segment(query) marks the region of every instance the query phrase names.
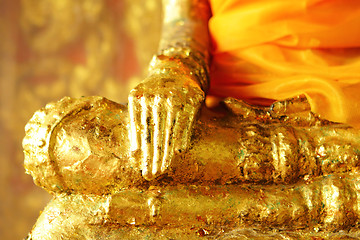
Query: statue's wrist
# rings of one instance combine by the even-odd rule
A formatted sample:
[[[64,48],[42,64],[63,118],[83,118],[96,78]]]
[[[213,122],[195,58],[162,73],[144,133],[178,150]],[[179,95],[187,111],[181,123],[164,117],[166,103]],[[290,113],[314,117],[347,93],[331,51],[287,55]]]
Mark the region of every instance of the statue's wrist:
[[[206,92],[209,85],[209,42],[208,21],[211,15],[210,6],[208,0],[183,0],[179,1],[163,0],[164,14],[161,39],[159,45],[158,55],[155,56],[150,67],[150,71],[158,71],[158,62],[176,62],[181,69],[187,69],[186,75],[198,83],[202,90]],[[170,67],[175,69],[178,67]]]
[[[209,84],[209,70],[208,63],[205,56],[201,53],[194,50],[188,47],[182,47],[173,47],[166,49],[162,50],[159,54],[154,56],[151,62],[149,69],[149,75],[156,74],[169,75],[173,75],[187,77],[188,79],[192,79],[199,84],[200,88],[205,92],[207,91]]]

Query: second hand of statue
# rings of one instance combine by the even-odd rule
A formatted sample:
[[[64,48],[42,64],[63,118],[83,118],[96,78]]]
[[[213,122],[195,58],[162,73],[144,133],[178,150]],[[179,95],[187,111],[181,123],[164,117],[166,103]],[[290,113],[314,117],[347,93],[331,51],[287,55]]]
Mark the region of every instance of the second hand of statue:
[[[149,181],[166,172],[173,160],[175,154],[183,152],[187,147],[196,115],[205,97],[204,93],[197,82],[176,70],[173,69],[165,72],[159,70],[152,74],[134,89],[130,92],[129,99],[130,131],[130,154],[132,159],[136,164],[140,163],[143,177]]]

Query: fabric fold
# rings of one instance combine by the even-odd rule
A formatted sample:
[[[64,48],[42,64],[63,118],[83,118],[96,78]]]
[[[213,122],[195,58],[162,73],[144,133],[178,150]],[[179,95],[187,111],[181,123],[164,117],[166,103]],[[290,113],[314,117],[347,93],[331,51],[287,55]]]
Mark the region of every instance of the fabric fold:
[[[267,105],[276,100],[281,100],[303,94],[307,96],[311,104],[312,110],[328,120],[347,123],[353,126],[360,127],[360,9],[360,1],[348,0],[302,0],[298,1],[270,0],[210,0],[213,16],[209,22],[209,28],[213,43],[213,57],[211,69],[211,77],[210,94],[222,97],[230,96],[243,99],[252,104]]]

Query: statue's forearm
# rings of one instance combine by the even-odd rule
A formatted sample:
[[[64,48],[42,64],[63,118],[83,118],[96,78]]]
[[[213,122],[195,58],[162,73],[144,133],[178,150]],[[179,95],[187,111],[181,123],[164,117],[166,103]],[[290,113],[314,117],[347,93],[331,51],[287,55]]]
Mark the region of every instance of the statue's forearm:
[[[211,13],[209,5],[207,0],[163,0],[163,13],[164,13],[162,34],[158,53],[153,60],[150,66],[150,74],[152,74],[165,69],[170,72],[174,69],[182,68],[180,69],[185,70],[185,75],[194,76],[196,81],[200,84],[201,88],[205,91],[207,90],[209,83],[208,67],[209,63],[209,43],[208,22]]]
[[[194,51],[196,51],[204,55],[206,61],[208,60],[209,54],[208,55],[209,45],[208,22],[211,14],[210,9],[208,4],[208,0],[163,0],[163,10],[164,14],[162,36],[160,43],[159,50],[162,51],[177,47],[188,48]]]

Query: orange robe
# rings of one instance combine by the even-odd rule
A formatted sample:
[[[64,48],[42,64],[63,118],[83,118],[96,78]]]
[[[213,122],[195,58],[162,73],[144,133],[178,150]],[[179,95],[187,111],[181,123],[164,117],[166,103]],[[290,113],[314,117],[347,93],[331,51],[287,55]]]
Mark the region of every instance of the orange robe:
[[[312,110],[327,119],[360,127],[360,0],[355,0],[210,0],[213,16],[208,23],[213,42],[213,60],[211,68],[211,82],[209,94],[224,97],[230,96],[240,98],[252,104],[269,105],[275,100],[280,100],[304,94],[308,97]]]

